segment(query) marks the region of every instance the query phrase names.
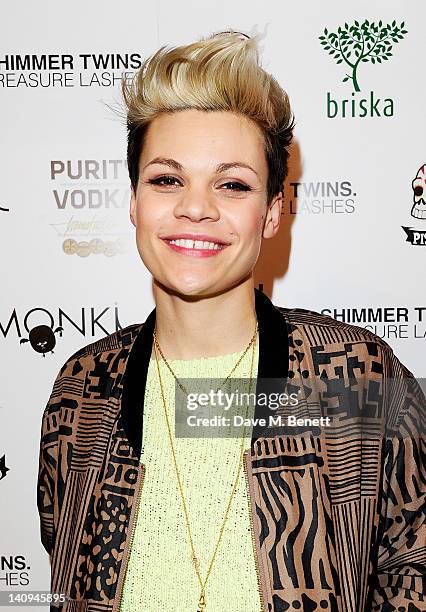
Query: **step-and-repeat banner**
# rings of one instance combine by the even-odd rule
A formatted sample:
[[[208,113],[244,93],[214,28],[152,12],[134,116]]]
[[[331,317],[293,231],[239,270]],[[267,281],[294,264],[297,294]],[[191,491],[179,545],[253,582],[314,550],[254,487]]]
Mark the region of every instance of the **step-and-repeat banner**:
[[[312,309],[372,330],[392,346],[397,356],[417,377],[425,376],[426,306],[424,275],[426,252],[426,183],[424,43],[425,4],[419,1],[383,0],[279,2],[217,1],[209,3],[186,0],[145,3],[130,0],[60,3],[47,0],[41,3],[8,3],[3,9],[0,44],[0,131],[1,135],[0,230],[2,285],[0,308],[0,341],[2,380],[0,399],[0,590],[49,589],[49,562],[40,540],[36,498],[36,483],[41,417],[57,372],[66,359],[80,347],[131,323],[143,321],[154,306],[150,275],[137,254],[134,228],[129,219],[129,180],[127,175],[125,122],[116,109],[120,106],[119,79],[131,79],[145,58],[162,45],[184,44],[219,30],[231,29],[264,34],[261,44],[262,62],[288,92],[297,121],[279,235],[264,242],[254,281],[280,306]]]

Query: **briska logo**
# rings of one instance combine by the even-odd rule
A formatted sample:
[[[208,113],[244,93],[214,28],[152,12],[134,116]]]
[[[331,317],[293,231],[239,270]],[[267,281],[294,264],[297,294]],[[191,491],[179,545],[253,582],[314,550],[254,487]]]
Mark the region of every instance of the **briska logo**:
[[[329,32],[327,28],[324,29],[324,34],[318,37],[324,49],[333,57],[337,64],[345,64],[347,71],[342,82],[350,82],[354,88],[350,98],[339,100],[332,97],[330,92],[327,92],[327,118],[344,117],[390,117],[394,115],[394,101],[389,98],[382,99],[376,97],[374,92],[370,91],[366,98],[355,95],[361,92],[359,77],[360,66],[366,63],[380,64],[392,57],[392,46],[402,40],[407,32],[404,21],[398,26],[395,20],[390,24],[383,25],[382,20],[377,23],[366,20],[362,23],[355,21],[351,26],[347,23],[338,27],[337,32]]]
[[[413,198],[413,202],[410,215],[416,219],[426,221],[426,164],[423,164],[419,169],[415,177],[412,182]],[[406,241],[413,245],[426,246],[426,228],[419,230],[402,226],[407,236]]]

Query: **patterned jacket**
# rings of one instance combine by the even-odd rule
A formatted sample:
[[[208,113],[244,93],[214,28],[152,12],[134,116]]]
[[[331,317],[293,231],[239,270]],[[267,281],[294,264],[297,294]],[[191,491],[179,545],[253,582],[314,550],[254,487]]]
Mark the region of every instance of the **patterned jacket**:
[[[244,453],[244,474],[248,489],[253,545],[263,612],[306,611],[379,612],[426,610],[426,551],[425,506],[426,497],[425,398],[416,380],[394,355],[388,344],[367,330],[309,310],[275,306],[266,295],[255,288],[255,302],[259,328],[258,392],[264,379],[280,379],[302,388],[306,398],[297,409],[301,415],[333,414],[332,427],[261,437],[254,429],[251,446]],[[42,418],[37,497],[42,543],[51,558],[51,592],[66,593],[67,601],[51,610],[118,612],[139,502],[143,503],[144,466],[140,460],[143,430],[143,402],[155,322],[155,308],[143,324],[133,324],[89,345],[72,355],[59,371]],[[373,425],[361,431],[354,426],[362,419]],[[347,412],[345,402],[356,409]]]

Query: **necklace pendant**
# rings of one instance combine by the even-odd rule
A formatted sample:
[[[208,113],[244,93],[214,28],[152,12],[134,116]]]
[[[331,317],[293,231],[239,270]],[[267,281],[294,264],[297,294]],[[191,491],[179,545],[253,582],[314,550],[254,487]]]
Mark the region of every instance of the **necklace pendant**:
[[[205,612],[206,605],[204,593],[203,595],[202,593],[199,599],[198,608],[197,612]]]

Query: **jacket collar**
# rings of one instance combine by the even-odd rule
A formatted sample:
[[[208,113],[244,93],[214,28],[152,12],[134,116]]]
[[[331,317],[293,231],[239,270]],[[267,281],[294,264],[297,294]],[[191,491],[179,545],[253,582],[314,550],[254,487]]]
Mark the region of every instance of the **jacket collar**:
[[[143,428],[143,410],[147,373],[152,350],[153,335],[156,317],[156,308],[153,308],[135,339],[128,358],[123,379],[123,389],[121,401],[121,417],[124,431],[135,454],[139,459],[141,452]],[[284,316],[273,304],[271,300],[261,291],[255,288],[255,306],[259,329],[259,356],[256,391],[258,395],[262,389],[266,389],[265,379],[272,378],[286,379],[289,368],[288,332]],[[257,418],[265,414],[262,406],[256,405],[254,417]],[[259,430],[253,428],[252,443],[257,439]]]

